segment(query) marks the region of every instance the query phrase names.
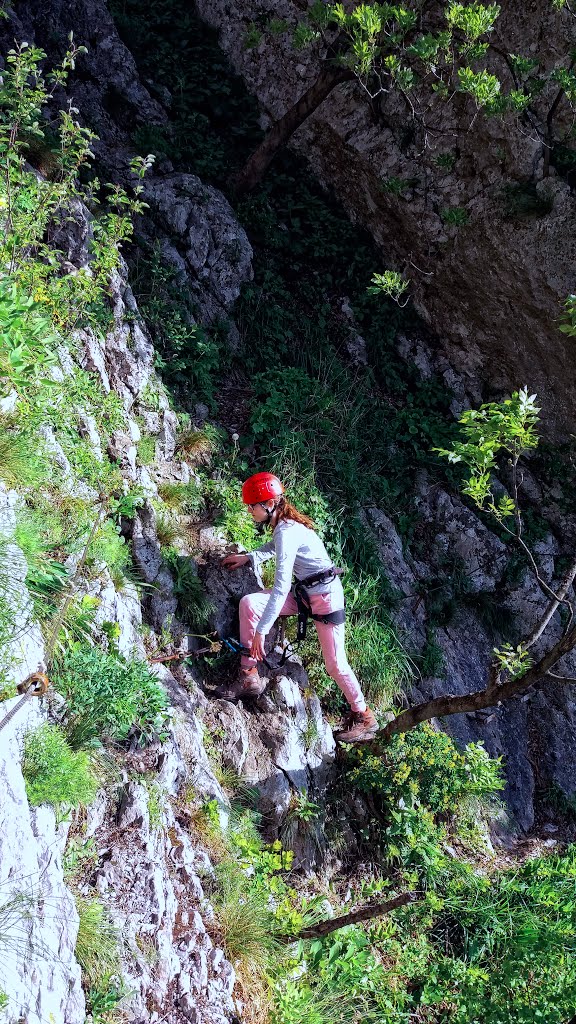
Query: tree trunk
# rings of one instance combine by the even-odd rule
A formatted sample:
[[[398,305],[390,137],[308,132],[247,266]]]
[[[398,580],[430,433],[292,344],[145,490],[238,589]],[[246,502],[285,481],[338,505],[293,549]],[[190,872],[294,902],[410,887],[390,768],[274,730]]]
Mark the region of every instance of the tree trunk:
[[[415,891],[402,894],[384,902],[370,904],[340,917],[328,919],[308,928],[304,928],[295,938],[320,938],[344,927],[351,924],[372,919],[381,916],[409,903],[422,899],[423,893]]]
[[[486,689],[463,695],[443,695],[422,703],[403,712],[391,721],[379,732],[377,741],[370,748],[377,751],[380,740],[384,743],[394,734],[409,731],[417,725],[433,718],[476,711],[497,705],[499,702],[524,692],[541,681],[563,656],[573,650],[576,645],[576,627],[572,627],[538,662],[527,669],[521,676],[509,679],[503,683],[494,682],[492,674]]]
[[[328,65],[323,68],[315,82],[297,101],[271,128],[238,175],[231,181],[237,196],[252,191],[261,181],[270,164],[277,153],[286,144],[297,129],[318,107],[337,85],[355,77],[353,72],[345,68]]]

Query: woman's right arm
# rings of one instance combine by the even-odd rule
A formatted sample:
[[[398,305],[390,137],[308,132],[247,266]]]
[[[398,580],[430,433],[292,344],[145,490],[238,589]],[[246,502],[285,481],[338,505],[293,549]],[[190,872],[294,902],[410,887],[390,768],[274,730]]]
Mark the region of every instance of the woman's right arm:
[[[272,539],[247,554],[248,560],[252,562],[253,569],[258,577],[259,574],[259,569],[262,564],[275,556],[275,543],[273,539]]]
[[[258,579],[260,579],[260,565],[271,558],[275,556],[275,548],[274,541],[271,540],[251,552],[244,554],[234,554],[226,555],[222,560],[222,565],[230,569],[237,569],[251,562],[255,573]]]

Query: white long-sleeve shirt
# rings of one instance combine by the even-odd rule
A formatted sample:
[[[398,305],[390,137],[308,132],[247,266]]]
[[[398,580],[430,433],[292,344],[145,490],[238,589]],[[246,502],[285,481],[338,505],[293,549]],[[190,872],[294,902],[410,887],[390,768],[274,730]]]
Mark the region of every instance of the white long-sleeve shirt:
[[[293,520],[282,520],[275,528],[271,540],[253,551],[249,555],[257,575],[261,564],[272,557],[276,557],[276,566],[274,584],[267,603],[256,630],[262,637],[267,634],[281,611],[291,588],[293,575],[300,580],[329,568],[333,565],[319,536],[311,529]],[[307,588],[309,593],[328,593],[333,590],[341,590],[340,579],[320,584]]]

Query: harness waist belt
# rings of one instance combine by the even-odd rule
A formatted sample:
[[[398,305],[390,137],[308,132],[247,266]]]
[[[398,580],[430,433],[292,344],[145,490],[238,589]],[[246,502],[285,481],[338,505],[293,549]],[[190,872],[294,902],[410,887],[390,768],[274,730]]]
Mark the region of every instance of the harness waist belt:
[[[308,617],[323,624],[340,625],[345,622],[345,608],[339,609],[322,615],[313,614],[307,588],[323,582],[327,582],[343,574],[343,570],[333,566],[301,580],[297,580],[294,586],[294,594],[298,609],[297,639],[298,643],[305,639]]]
[[[306,588],[309,588],[320,583],[331,581],[332,579],[343,575],[345,571],[335,566],[328,567],[330,568],[322,570],[303,579],[297,581],[297,585],[299,584]]]

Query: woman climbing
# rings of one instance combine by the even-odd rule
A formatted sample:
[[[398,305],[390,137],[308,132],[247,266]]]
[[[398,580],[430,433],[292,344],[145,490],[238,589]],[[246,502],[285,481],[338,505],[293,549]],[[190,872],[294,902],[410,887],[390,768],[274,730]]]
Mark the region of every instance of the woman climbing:
[[[259,696],[267,685],[259,676],[257,663],[265,658],[264,639],[279,615],[299,615],[299,638],[302,634],[306,617],[311,617],[315,624],[328,673],[337,682],[350,706],[350,713],[337,737],[341,742],[356,742],[370,739],[377,733],[378,725],[373,713],[367,706],[358,681],[347,660],[344,641],[344,595],[339,576],[342,572],[334,567],[319,536],[315,533],[312,522],[285,499],[283,485],[274,474],[263,472],[251,476],[242,486],[242,498],[256,524],[271,527],[272,539],[251,553],[227,555],[222,561],[223,565],[232,570],[252,562],[255,569],[268,558],[277,558],[273,588],[246,595],[240,601],[240,642],[250,653],[242,657],[238,683],[216,691],[219,697],[232,700]],[[292,588],[293,573],[297,582]]]

